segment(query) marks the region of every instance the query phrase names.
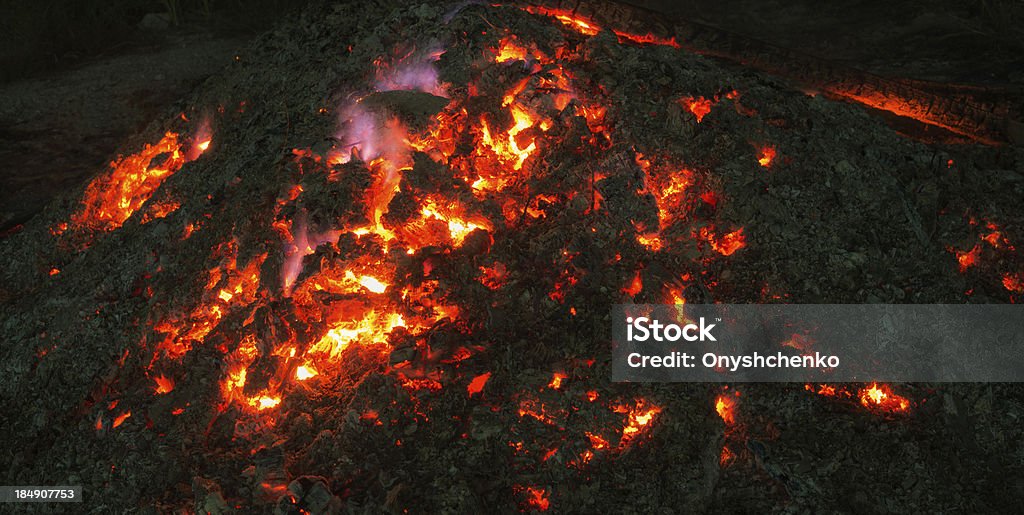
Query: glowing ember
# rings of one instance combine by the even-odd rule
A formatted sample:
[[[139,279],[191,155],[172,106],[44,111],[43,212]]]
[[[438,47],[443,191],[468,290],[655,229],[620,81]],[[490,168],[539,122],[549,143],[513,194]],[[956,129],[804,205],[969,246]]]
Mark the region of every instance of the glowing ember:
[[[477,376],[471,381],[467,387],[468,396],[472,396],[480,393],[488,381],[492,373],[488,372],[487,373],[481,374]]]
[[[888,385],[882,385],[872,384],[871,386],[860,390],[859,395],[860,403],[866,407],[880,409],[885,411],[896,412],[906,411],[909,407],[909,401],[905,398],[895,394]]]
[[[1003,276],[1002,283],[1005,289],[1014,293],[1024,293],[1024,276],[1021,274],[1007,274]]]
[[[981,249],[980,245],[976,245],[969,251],[962,251],[958,250],[954,252],[959,266],[959,272],[964,273],[968,268],[977,264],[977,261],[980,255]]]
[[[263,410],[275,407],[279,405],[282,400],[278,397],[263,396],[250,400],[250,404],[257,408],[259,410]]]
[[[187,162],[199,156],[208,145],[208,141],[198,152],[189,152],[188,156],[184,155],[178,133],[167,132],[160,141],[152,145],[147,145],[138,153],[118,159],[110,165],[111,171],[91,182],[85,191],[82,210],[72,216],[72,222],[80,226],[106,230],[111,230],[121,226],[129,217],[143,206],[167,178],[176,172]],[[160,218],[177,208],[177,204],[167,204],[162,207],[155,207],[151,218]]]
[[[126,420],[132,416],[131,411],[127,411],[115,417],[113,421],[112,428],[116,428],[123,424]]]
[[[560,388],[564,379],[568,377],[565,373],[555,372],[553,375],[552,379],[548,385],[548,387],[556,390]]]
[[[714,235],[713,228],[704,227],[700,231],[700,238],[709,242],[714,250],[724,256],[729,256],[746,246],[746,238],[742,227],[719,238]]]
[[[524,505],[529,509],[539,511],[546,511],[550,506],[550,502],[544,488],[527,487],[522,490],[525,497]]]
[[[713,103],[712,101],[703,97],[689,97],[678,100],[680,104],[694,115],[699,124],[705,116],[710,113]]]
[[[732,397],[721,393],[716,399],[715,407],[716,411],[725,423],[727,425],[733,425],[735,422],[735,399]]]
[[[720,453],[720,457],[719,462],[721,467],[726,467],[736,459],[736,456],[734,452],[730,450],[728,446],[723,446]]]
[[[772,147],[765,147],[761,149],[758,158],[758,163],[763,167],[770,167],[772,163],[776,156],[776,150]]]
[[[625,406],[619,406],[614,409],[615,412],[627,414],[627,420],[623,428],[620,446],[624,446],[631,441],[650,425],[657,414],[661,412],[661,408],[654,406],[647,406],[646,400],[638,399],[634,408],[629,408]]]
[[[296,379],[300,381],[304,381],[311,378],[319,374],[315,369],[308,365],[301,365],[296,368]]]
[[[165,394],[169,393],[174,390],[175,384],[173,380],[162,375],[159,375],[154,378],[156,385],[155,390],[154,390],[156,394]]]

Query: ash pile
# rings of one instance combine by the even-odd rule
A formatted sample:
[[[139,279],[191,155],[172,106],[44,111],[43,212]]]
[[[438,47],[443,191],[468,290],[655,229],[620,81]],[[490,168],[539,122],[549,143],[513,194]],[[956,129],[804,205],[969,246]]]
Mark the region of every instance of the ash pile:
[[[613,511],[812,512],[1003,511],[1021,499],[1020,387],[1009,385],[791,385],[611,384],[609,314],[614,303],[917,303],[1011,303],[1024,297],[1024,269],[1014,247],[1022,241],[1022,152],[1011,148],[930,145],[894,131],[859,107],[800,92],[781,80],[684,52],[674,40],[614,31],[566,12],[473,4],[397,6],[317,6],[266,36],[136,138],[85,189],[69,194],[0,244],[3,423],[4,485],[82,484],[86,511],[317,513],[350,512]]]

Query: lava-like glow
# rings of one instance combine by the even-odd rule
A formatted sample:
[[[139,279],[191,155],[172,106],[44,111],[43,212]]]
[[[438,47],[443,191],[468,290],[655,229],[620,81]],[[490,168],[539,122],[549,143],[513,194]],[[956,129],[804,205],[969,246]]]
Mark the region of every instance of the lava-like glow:
[[[550,503],[547,493],[544,488],[531,487],[527,487],[522,491],[524,492],[525,500],[524,504],[528,509],[538,511],[545,511],[549,509]]]
[[[468,395],[471,397],[482,392],[483,388],[491,377],[491,372],[487,372],[474,377],[467,387]]]
[[[742,227],[717,238],[713,232],[713,228],[705,227],[700,229],[700,238],[710,243],[712,249],[724,256],[729,256],[746,246],[746,238]]]
[[[631,408],[624,405],[617,406],[614,411],[618,413],[624,413],[627,415],[626,422],[623,428],[620,446],[624,446],[634,439],[644,430],[648,428],[655,418],[661,412],[661,408],[656,406],[649,406],[646,401],[642,399],[638,399],[634,407]]]
[[[555,372],[551,380],[548,385],[548,387],[556,390],[561,388],[564,379],[568,377],[566,374],[559,372]]]
[[[899,412],[906,411],[909,407],[909,401],[905,398],[895,394],[887,384],[879,385],[874,383],[869,387],[860,390],[859,397],[861,404],[867,407],[879,409],[892,412]]]
[[[761,166],[766,168],[770,167],[777,154],[775,148],[767,146],[760,150],[758,157],[758,162]]]
[[[172,379],[162,375],[157,375],[154,379],[156,386],[154,390],[156,394],[165,394],[169,393],[174,390],[175,383]]]
[[[295,376],[297,380],[302,381],[309,379],[318,375],[319,373],[314,368],[309,365],[301,365],[296,368],[296,372]]]
[[[706,115],[710,113],[713,105],[713,101],[702,97],[687,97],[679,100],[680,104],[695,116],[697,122],[700,123]]]
[[[735,399],[731,396],[725,394],[721,394],[716,399],[715,407],[716,411],[726,425],[733,425],[735,422]]]
[[[977,264],[978,259],[980,255],[981,249],[980,245],[976,245],[969,251],[956,250],[955,254],[958,264],[960,273],[964,273],[969,268]]]
[[[126,420],[132,416],[132,411],[127,411],[114,418],[112,426],[114,428],[116,428],[123,424]]]
[[[1002,283],[1005,289],[1014,293],[1024,293],[1024,275],[1020,274],[1005,274],[1002,279]]]

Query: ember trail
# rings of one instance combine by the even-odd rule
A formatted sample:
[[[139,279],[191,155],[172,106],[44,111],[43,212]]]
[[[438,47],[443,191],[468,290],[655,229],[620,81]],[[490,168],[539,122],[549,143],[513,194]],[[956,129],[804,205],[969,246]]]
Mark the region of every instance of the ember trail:
[[[1007,155],[930,145],[899,134],[855,106],[806,95],[771,77],[686,52],[684,41],[614,28],[569,9],[470,4],[454,6],[315,5],[269,34],[137,136],[90,183],[2,241],[2,362],[9,364],[0,397],[13,415],[0,430],[9,453],[6,483],[47,485],[77,479],[85,499],[104,498],[101,509],[254,513],[663,511],[683,505],[711,511],[819,510],[848,501],[908,512],[927,503],[984,511],[1010,501],[981,494],[1020,471],[1007,447],[1017,433],[1004,389],[881,384],[706,385],[613,384],[607,318],[613,304],[952,302],[1021,301],[1019,181],[1007,174]],[[969,453],[956,446],[965,419],[982,428]],[[713,341],[716,320],[701,321],[677,334]],[[813,343],[796,333],[784,344],[813,355]],[[964,472],[950,479],[950,462]]]

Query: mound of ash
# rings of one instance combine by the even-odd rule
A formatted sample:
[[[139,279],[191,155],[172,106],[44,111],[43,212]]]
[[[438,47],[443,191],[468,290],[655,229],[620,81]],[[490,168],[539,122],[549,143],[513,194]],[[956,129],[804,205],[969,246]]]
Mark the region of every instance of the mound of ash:
[[[390,7],[374,6],[316,7],[270,34],[133,141],[86,189],[69,195],[0,245],[2,439],[7,448],[3,484],[82,484],[87,510],[322,513],[357,510],[422,512],[656,510],[759,511],[842,509],[850,511],[998,510],[1021,492],[1005,489],[1022,471],[1009,446],[1021,432],[1003,412],[1020,412],[1019,388],[1006,386],[840,385],[643,385],[610,383],[609,314],[612,303],[755,302],[1002,302],[1022,300],[1024,277],[1014,246],[1021,240],[1021,153],[1003,148],[929,146],[896,133],[859,108],[794,91],[781,81],[688,53],[655,38],[617,33],[569,14],[482,5]]]

